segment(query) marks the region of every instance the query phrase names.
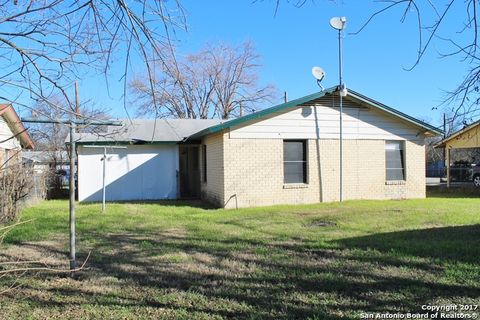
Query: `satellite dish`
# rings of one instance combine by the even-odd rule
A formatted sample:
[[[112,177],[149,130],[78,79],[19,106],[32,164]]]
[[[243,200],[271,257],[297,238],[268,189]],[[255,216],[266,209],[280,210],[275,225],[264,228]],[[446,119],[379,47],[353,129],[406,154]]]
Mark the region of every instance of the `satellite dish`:
[[[325,71],[321,68],[316,66],[312,68],[312,74],[317,80],[318,81],[322,81],[325,76]]]
[[[317,80],[317,85],[322,89],[320,90],[324,91],[324,89],[322,85],[321,86],[321,82],[325,76],[325,71],[321,68],[316,66],[312,68],[312,74]]]
[[[339,31],[345,29],[346,25],[346,21],[347,21],[346,17],[334,17],[330,19],[330,23],[331,27]]]

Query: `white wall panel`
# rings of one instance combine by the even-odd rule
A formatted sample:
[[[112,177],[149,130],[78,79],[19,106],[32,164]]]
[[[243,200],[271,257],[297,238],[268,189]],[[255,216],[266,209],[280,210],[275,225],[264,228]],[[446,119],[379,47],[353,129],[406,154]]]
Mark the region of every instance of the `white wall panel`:
[[[13,135],[12,131],[11,130],[6,122],[2,116],[0,116],[0,141],[6,140],[12,137]],[[19,141],[16,137],[7,141],[0,143],[0,148],[5,149],[20,149],[21,146]]]
[[[177,195],[177,180],[176,173],[178,169],[178,145],[133,145],[123,149],[107,149],[106,188],[106,197],[107,201],[128,200],[144,200],[175,199]],[[103,164],[101,160],[103,153],[103,148],[89,148],[85,146],[78,146],[78,187],[79,201],[102,201],[102,184]]]
[[[230,133],[230,138],[248,138],[309,139],[339,139],[339,111],[338,100],[331,97],[325,97],[317,100],[312,106],[301,107],[285,112],[274,113],[267,118],[259,119],[248,124],[231,128]],[[347,100],[344,105],[343,112],[343,131],[345,139],[365,139],[372,140],[383,139],[396,140],[417,140],[421,135],[420,130],[395,117],[378,110],[368,108]]]

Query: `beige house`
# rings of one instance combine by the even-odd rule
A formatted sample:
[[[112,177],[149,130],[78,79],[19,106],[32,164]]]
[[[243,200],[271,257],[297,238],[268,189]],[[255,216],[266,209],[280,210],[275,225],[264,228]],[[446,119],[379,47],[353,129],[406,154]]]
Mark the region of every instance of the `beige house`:
[[[452,150],[476,149],[480,148],[480,121],[477,121],[464,128],[453,133],[436,144],[434,148],[444,148],[446,152],[445,153],[445,161],[447,169],[447,185],[449,188],[451,181],[451,154]],[[478,174],[473,177],[475,186],[480,186],[480,178]]]
[[[33,149],[34,145],[28,133],[21,122],[17,114],[11,105],[7,104],[0,104],[0,168],[5,168],[10,163],[21,160],[21,149]]]
[[[103,181],[105,181],[105,196],[108,201],[115,201],[201,198],[220,207],[232,208],[241,207],[338,201],[340,192],[339,161],[339,95],[336,87],[232,120],[172,119],[142,120],[123,120],[123,127],[110,127],[103,135],[81,134],[77,138],[79,201],[100,201],[103,196]],[[351,90],[344,99],[343,118],[343,199],[396,199],[425,197],[425,160],[424,137],[440,134],[440,130]],[[122,148],[109,148],[113,145],[122,145]]]
[[[339,103],[338,88],[330,89],[207,128],[191,137],[201,141],[202,149],[201,164],[201,193],[203,198],[219,206],[228,208],[282,204],[299,204],[338,201],[340,193],[339,160]],[[425,154],[424,137],[442,134],[440,130],[349,89],[343,105],[343,199],[400,199],[425,197]]]

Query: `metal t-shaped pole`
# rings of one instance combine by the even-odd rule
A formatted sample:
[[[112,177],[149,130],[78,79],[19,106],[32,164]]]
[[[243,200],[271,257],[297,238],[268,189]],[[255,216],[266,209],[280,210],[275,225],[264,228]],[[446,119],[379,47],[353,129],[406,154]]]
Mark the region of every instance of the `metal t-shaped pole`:
[[[75,122],[70,122],[70,168],[69,191],[70,195],[69,204],[69,216],[70,238],[70,253],[69,257],[70,261],[70,270],[76,270],[76,242],[75,237],[76,233],[75,212],[75,168],[76,146],[74,137],[75,129]]]
[[[105,146],[93,145],[91,146],[83,146],[86,148],[103,148],[103,156],[101,160],[102,162],[103,160],[103,172],[102,177],[103,175],[102,182],[102,212],[106,212],[106,174],[107,166],[106,164],[108,160],[107,155],[107,148],[116,149],[125,149],[128,147],[124,146]]]
[[[76,131],[76,125],[114,126],[121,126],[121,123],[108,121],[110,122],[69,120],[35,119],[31,119],[23,118],[19,121],[26,123],[55,123],[69,125],[70,127],[70,137],[69,141],[70,147],[70,170],[69,191],[70,195],[69,206],[70,245],[69,259],[70,261],[70,270],[75,270],[77,266],[76,259],[76,237],[75,239],[76,231],[75,206],[75,173],[76,145],[76,141],[74,135]]]

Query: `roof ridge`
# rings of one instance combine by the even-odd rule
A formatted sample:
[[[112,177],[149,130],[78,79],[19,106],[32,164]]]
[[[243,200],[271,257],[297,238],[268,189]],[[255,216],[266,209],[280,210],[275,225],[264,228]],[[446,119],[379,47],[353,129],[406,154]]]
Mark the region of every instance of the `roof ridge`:
[[[315,93],[292,100],[288,102],[273,106],[248,115],[230,120],[220,124],[209,127],[191,136],[194,138],[200,137],[204,135],[215,133],[231,127],[237,125],[253,120],[258,119],[273,113],[279,111],[294,107],[298,107],[307,102],[324,97],[326,95],[339,91],[339,86],[335,86]],[[406,114],[394,108],[388,106],[361,94],[349,88],[349,95],[361,100],[378,109],[391,114],[415,125],[437,134],[444,133],[441,129],[437,128],[422,121]]]

